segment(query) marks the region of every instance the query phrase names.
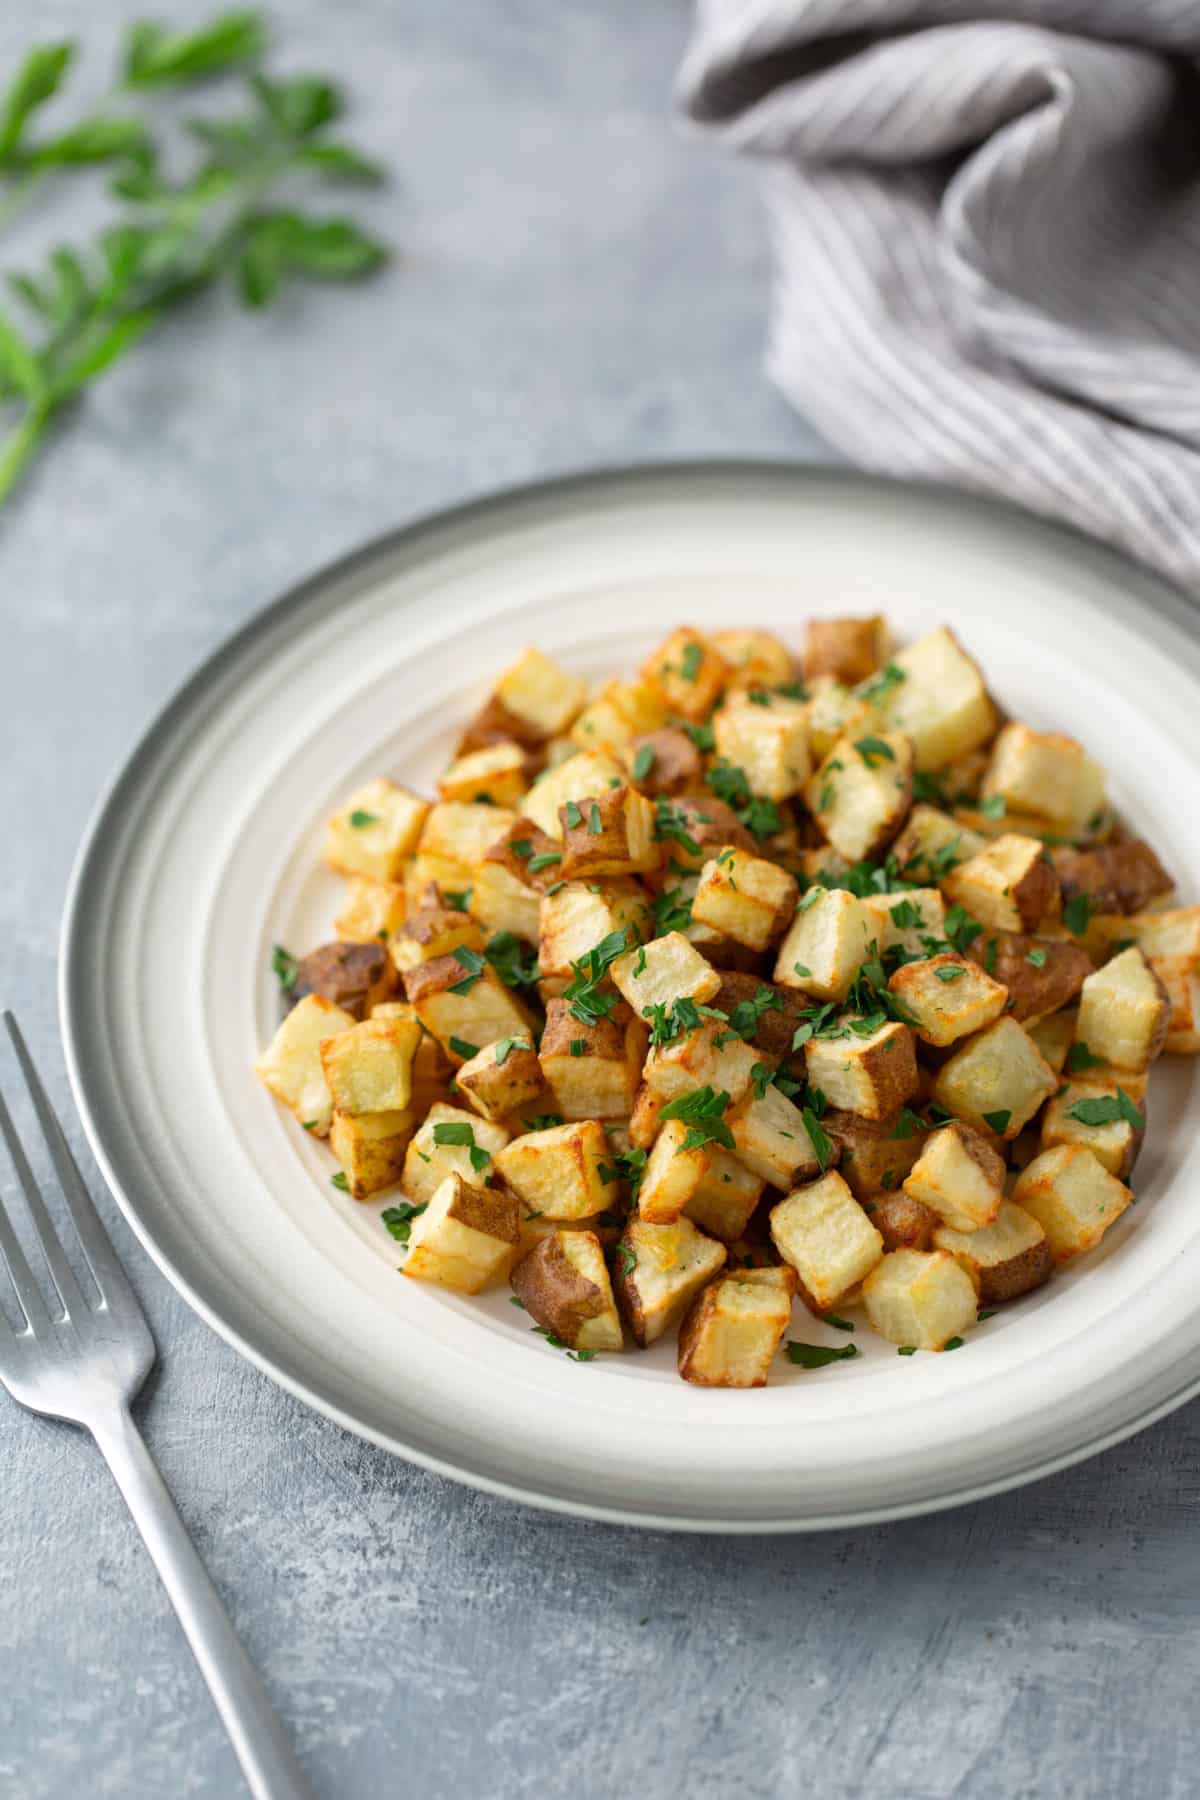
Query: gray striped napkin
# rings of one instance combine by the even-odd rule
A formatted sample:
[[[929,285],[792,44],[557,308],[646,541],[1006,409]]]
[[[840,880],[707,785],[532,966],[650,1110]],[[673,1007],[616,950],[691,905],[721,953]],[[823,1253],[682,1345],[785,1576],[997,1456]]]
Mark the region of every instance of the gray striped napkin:
[[[681,78],[682,103],[691,120],[769,162],[768,199],[779,268],[767,360],[773,379],[828,439],[861,465],[1002,494],[1114,543],[1200,593],[1200,0],[778,0],[704,0]]]

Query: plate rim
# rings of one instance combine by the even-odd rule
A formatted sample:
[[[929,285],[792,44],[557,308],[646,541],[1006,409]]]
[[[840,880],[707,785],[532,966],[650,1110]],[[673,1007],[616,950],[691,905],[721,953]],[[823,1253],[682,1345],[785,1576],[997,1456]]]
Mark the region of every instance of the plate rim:
[[[360,1419],[279,1363],[197,1292],[189,1278],[155,1240],[115,1164],[92,1106],[83,1039],[85,1027],[74,1006],[91,867],[103,854],[106,826],[123,793],[172,730],[174,719],[288,615],[378,560],[420,549],[421,539],[472,528],[531,503],[562,504],[579,497],[660,483],[761,480],[805,484],[830,481],[862,491],[902,492],[1015,522],[1153,583],[1169,604],[1163,616],[1195,646],[1200,640],[1196,606],[1174,582],[1099,540],[998,497],[975,494],[938,481],[892,478],[838,463],[766,456],[721,458],[699,457],[605,464],[501,486],[416,516],[327,562],[255,611],[200,659],[137,733],[93,803],[68,878],[59,941],[58,1012],[69,1085],[90,1149],[127,1224],[152,1262],[206,1325],[278,1386],[326,1418],[405,1461],[494,1496],[562,1515],[637,1528],[735,1535],[778,1535],[850,1528],[939,1512],[1016,1489],[1077,1464],[1133,1436],[1200,1394],[1200,1373],[1153,1406],[1067,1450],[996,1479],[908,1502],[791,1519],[705,1518],[576,1500],[482,1473],[456,1460],[432,1455]],[[1138,594],[1129,599],[1145,620],[1159,617]]]

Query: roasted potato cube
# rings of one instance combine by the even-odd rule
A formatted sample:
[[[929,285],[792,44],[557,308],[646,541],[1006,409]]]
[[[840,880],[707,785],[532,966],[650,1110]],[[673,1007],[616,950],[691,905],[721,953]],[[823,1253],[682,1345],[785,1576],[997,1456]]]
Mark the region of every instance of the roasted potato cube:
[[[821,619],[811,619],[807,622],[804,658],[805,677],[830,676],[851,687],[863,681],[888,661],[891,649],[891,636],[887,621],[881,614],[868,616]]]
[[[406,994],[422,1025],[433,1035],[457,1065],[472,1059],[478,1048],[505,1038],[529,1038],[535,1025],[530,1011],[475,952],[464,950],[421,964],[405,973]]]
[[[448,1100],[448,1090],[456,1067],[436,1039],[422,1026],[421,1037],[411,1067],[411,1091],[410,1107],[421,1119],[434,1104]],[[389,1001],[375,1008],[371,1016],[377,1019],[403,1017],[410,1018],[419,1023],[415,1009],[405,1001]]]
[[[1058,1075],[1063,1070],[1076,1035],[1077,1013],[1075,1009],[1068,1009],[1023,1024],[1025,1028],[1050,1068]]]
[[[831,675],[814,676],[809,684],[808,719],[810,753],[814,759],[825,757],[839,738],[844,736],[857,737],[878,727],[878,717],[872,704]]]
[[[1059,1084],[1056,1077],[1023,1027],[1003,1016],[956,1049],[938,1072],[933,1085],[933,1099],[941,1106],[982,1132],[1012,1140]]]
[[[685,732],[670,726],[634,738],[626,750],[626,761],[633,782],[640,791],[651,796],[673,796],[695,791],[700,787],[703,777],[703,762],[699,751]]]
[[[991,739],[998,721],[978,667],[963,651],[951,631],[944,626],[896,654],[893,661],[902,679],[888,684],[875,702],[889,732],[906,734],[913,742],[916,769],[936,772]]]
[[[838,1169],[861,1204],[897,1198],[896,1191],[918,1156],[930,1129],[921,1118],[907,1108],[878,1120],[868,1120],[853,1112],[829,1108],[822,1117],[820,1124],[838,1152]],[[884,1229],[875,1213],[871,1218]]]
[[[743,1236],[764,1189],[764,1180],[744,1165],[737,1157],[716,1144],[708,1144],[707,1149],[707,1166],[696,1191],[685,1208],[686,1216],[708,1235],[728,1244],[736,1242]]]
[[[544,1091],[540,1066],[532,1035],[517,1035],[497,1041],[483,1047],[459,1068],[455,1083],[473,1109],[486,1119],[498,1121],[538,1101]]]
[[[889,991],[901,1004],[923,1042],[942,1047],[984,1028],[1004,1012],[1007,1002],[1007,989],[975,964],[958,954],[943,953],[901,966],[889,979]]]
[[[1086,1044],[1091,1053],[1120,1068],[1146,1069],[1161,1052],[1169,1028],[1171,1007],[1163,985],[1139,947],[1132,945],[1085,979],[1081,989],[1077,1027],[1078,1040]]]
[[[658,1339],[685,1310],[695,1295],[726,1262],[726,1248],[704,1235],[685,1217],[667,1225],[649,1223],[635,1215],[629,1220],[618,1246],[614,1282],[621,1310],[637,1343],[644,1348]]]
[[[1054,1259],[1045,1232],[1036,1219],[1011,1202],[1004,1201],[994,1222],[968,1234],[938,1223],[934,1233],[934,1247],[951,1253],[970,1273],[978,1285],[980,1304],[989,1307],[1020,1296],[1043,1284],[1051,1273]]]
[[[577,751],[539,776],[522,802],[522,815],[560,846],[562,833],[560,811],[571,801],[579,803],[623,783],[626,775],[622,766],[608,751]]]
[[[447,1175],[432,1192],[423,1211],[412,1220],[408,1254],[402,1269],[404,1276],[442,1286],[473,1295],[510,1273],[519,1245],[519,1203],[515,1196],[501,1190],[476,1186],[458,1174]]]
[[[750,694],[731,694],[712,720],[717,754],[743,770],[752,794],[778,802],[800,793],[811,771],[806,703],[756,689]]]
[[[721,977],[681,932],[673,931],[619,957],[611,966],[612,981],[637,1017],[647,1017],[654,1006],[669,1006],[678,998],[689,998],[701,1004],[711,1002],[721,986]]]
[[[943,940],[945,933],[945,905],[940,891],[933,887],[863,896],[863,903],[870,917],[872,933],[880,955],[899,948],[908,956],[927,957],[929,953],[927,939]]]
[[[1133,1169],[1145,1132],[1144,1115],[1127,1095],[1122,1115],[1114,1116],[1123,1090],[1118,1082],[1099,1082],[1086,1078],[1066,1084],[1047,1104],[1041,1120],[1040,1149],[1045,1150],[1064,1144],[1080,1144],[1090,1149],[1108,1172],[1124,1182]]]
[[[1061,734],[1035,731],[1027,725],[1015,721],[1004,726],[996,736],[983,786],[983,798],[1001,797],[1012,811],[1032,816],[1059,833],[1071,835],[1086,828],[1088,820],[1105,809],[1105,778],[1103,769],[1088,756],[1077,740]]]
[[[1039,840],[1007,833],[940,878],[943,892],[950,901],[961,905],[981,924],[996,931],[1020,932],[1034,929],[1045,919],[1057,916],[1060,901],[1058,880]]]
[[[511,1276],[511,1287],[530,1317],[573,1350],[594,1352],[619,1351],[623,1348],[623,1333],[599,1236],[589,1230],[552,1230],[517,1265]]]
[[[407,913],[407,897],[403,884],[377,881],[364,877],[354,877],[349,882],[344,903],[334,922],[334,928],[341,942],[366,944],[377,943],[386,944],[403,926]]]
[[[430,805],[386,778],[378,778],[353,794],[342,809],[329,820],[326,832],[326,859],[331,867],[348,876],[361,876],[388,883],[402,877],[405,860],[415,851]]]
[[[1044,1228],[1056,1263],[1095,1247],[1132,1200],[1132,1192],[1103,1166],[1091,1149],[1071,1143],[1043,1151],[1019,1175],[1012,1191],[1012,1200]]]
[[[496,1170],[523,1202],[526,1211],[557,1221],[587,1219],[603,1211],[609,1204],[608,1189],[600,1170],[611,1158],[603,1127],[596,1119],[589,1118],[526,1133],[517,1137],[496,1152]]]
[[[660,1115],[667,1102],[665,1098],[657,1094],[643,1081],[638,1089],[627,1127],[632,1145],[647,1151],[651,1148],[660,1128]]]
[[[382,1018],[374,1016],[320,1043],[321,1062],[335,1111],[350,1117],[403,1110],[411,1104],[411,1068],[422,1034],[420,1024],[404,1017]]]
[[[653,803],[631,787],[609,787],[596,796],[568,801],[559,811],[563,847],[561,873],[569,881],[605,876],[630,875],[656,870],[662,859],[662,846],[655,837],[656,810]]]
[[[755,628],[732,628],[709,633],[709,639],[730,669],[731,677],[747,687],[776,687],[791,683],[795,673],[791,653],[779,639],[767,631]]]
[[[522,815],[517,817],[487,849],[475,877],[497,865],[525,888],[532,888],[539,895],[561,879],[561,845],[535,825],[533,821]]]
[[[391,942],[391,955],[396,968],[404,973],[422,964],[452,955],[460,947],[482,953],[485,940],[480,924],[465,911],[444,905],[436,886],[431,886]]]
[[[979,1304],[973,1279],[950,1252],[901,1249],[888,1253],[863,1280],[863,1299],[871,1326],[885,1339],[898,1345],[937,1352],[975,1323]]]
[[[708,1169],[709,1158],[705,1147],[686,1147],[689,1128],[682,1120],[670,1119],[663,1124],[645,1165],[637,1207],[643,1220],[657,1224],[670,1224],[680,1217],[695,1196]]]
[[[770,1234],[782,1258],[797,1270],[802,1295],[819,1313],[827,1310],[868,1275],[883,1254],[883,1239],[836,1170],[828,1172],[818,1181],[793,1191],[770,1212]]]
[[[528,735],[537,740],[550,739],[567,730],[587,700],[587,685],[537,648],[530,647],[525,649],[501,677],[494,690],[495,696],[506,713],[522,722]]]
[[[470,911],[489,935],[509,932],[531,944],[538,943],[540,923],[540,893],[512,875],[503,865],[484,859],[474,871],[468,901]]]
[[[642,666],[643,677],[657,686],[668,710],[691,720],[707,719],[728,680],[730,671],[710,640],[690,628],[682,627],[672,632]]]
[[[574,965],[615,932],[625,930],[631,947],[652,932],[652,911],[646,894],[634,880],[616,878],[594,885],[572,882],[541,898],[539,928],[539,971],[544,981],[570,981]]]
[[[1182,958],[1200,968],[1200,906],[1196,906],[1093,920],[1093,924],[1104,927],[1103,952],[1118,952],[1128,947],[1126,940],[1132,940],[1147,959],[1153,961],[1165,957]]]
[[[401,1181],[406,1151],[417,1124],[417,1113],[411,1107],[406,1110],[373,1113],[355,1117],[334,1111],[330,1133],[330,1147],[344,1174],[349,1192],[357,1199],[363,1199],[397,1184]]]
[[[518,808],[528,784],[528,759],[526,750],[518,743],[509,741],[494,744],[460,755],[445,770],[438,782],[439,799],[444,802],[489,803],[502,808]]]
[[[547,1019],[538,1054],[543,1076],[554,1096],[555,1108],[567,1120],[628,1119],[640,1084],[647,1037],[646,1029],[624,1004],[591,1025],[574,1017],[567,1002],[553,998],[547,1005]]]
[[[790,1056],[795,1029],[812,1005],[810,996],[792,989],[779,988],[755,975],[736,971],[724,971],[712,1006],[729,1018],[731,1026],[766,1060],[777,1063]]]
[[[509,1142],[509,1132],[503,1127],[453,1105],[437,1102],[431,1108],[409,1144],[405,1159],[401,1185],[410,1199],[427,1202],[441,1183],[450,1175],[459,1175],[467,1184],[483,1184],[488,1178],[495,1155]]]
[[[779,1088],[772,1084],[767,1086],[761,1098],[751,1091],[727,1115],[726,1121],[733,1137],[736,1157],[756,1176],[776,1187],[786,1188],[796,1181],[819,1173],[820,1162],[801,1112]]]
[[[652,1091],[668,1102],[695,1089],[709,1086],[716,1092],[726,1091],[735,1105],[749,1089],[759,1058],[750,1046],[730,1034],[728,1027],[718,1020],[706,1020],[702,1026],[650,1051],[645,1063],[644,1078]]]
[[[872,1119],[888,1118],[917,1093],[919,1085],[913,1033],[906,1025],[889,1020],[868,1035],[808,1039],[803,1048],[809,1084],[824,1093],[830,1106]]]
[[[870,734],[855,739],[839,738],[805,788],[806,802],[832,846],[851,862],[876,856],[897,834],[909,811],[912,799],[913,747],[908,737]]]
[[[923,802],[914,805],[903,830],[893,844],[892,851],[902,876],[906,879],[933,883],[942,880],[947,872],[986,848],[987,839],[942,810]]]
[[[726,845],[713,860],[705,863],[692,905],[692,921],[706,925],[756,951],[763,951],[794,916],[798,890],[795,878],[775,863]]]
[[[1163,957],[1154,959],[1151,966],[1164,988],[1170,1004],[1168,1028],[1163,1047],[1167,1053],[1194,1054],[1200,1051],[1200,976],[1194,963],[1189,958]]]
[[[298,961],[290,995],[295,1002],[311,994],[320,995],[361,1021],[379,1004],[389,998],[396,985],[395,969],[383,943],[335,942],[310,952]]]
[[[595,694],[571,728],[571,740],[586,749],[602,748],[623,756],[631,741],[640,734],[655,731],[665,724],[666,711],[660,691],[654,684],[643,680],[632,683],[609,681]]]
[[[952,1121],[929,1135],[919,1158],[904,1183],[905,1194],[931,1208],[945,1224],[957,1231],[970,1232],[991,1224],[998,1215],[1004,1195],[1006,1172],[1004,1161],[981,1135],[960,1121]]]
[[[742,823],[731,807],[712,794],[685,795],[673,800],[659,799],[656,828],[669,861],[672,883],[678,872],[698,872],[720,849],[729,846],[752,853],[758,849],[757,841]]]
[[[1169,895],[1175,885],[1150,845],[1139,839],[1087,849],[1058,845],[1051,847],[1050,854],[1058,875],[1064,904],[1083,895],[1088,900],[1091,911],[1107,914],[1132,914]]]
[[[871,949],[871,917],[863,902],[845,890],[810,887],[801,899],[797,914],[779,949],[774,974],[776,983],[813,995],[819,1000],[843,1000]]]
[[[320,1055],[322,1042],[354,1027],[356,1022],[351,1014],[318,995],[309,995],[292,1008],[277,1030],[271,1044],[255,1064],[257,1074],[267,1088],[292,1111],[298,1120],[316,1136],[325,1136],[330,1130],[332,1103]]]
[[[466,888],[471,884],[475,869],[495,842],[514,824],[519,816],[515,811],[486,803],[441,801],[430,808],[421,832],[413,874],[417,882],[425,872],[442,887]]]
[[[1091,960],[1079,946],[1065,940],[1001,932],[984,934],[973,941],[968,954],[1008,991],[1007,1012],[1026,1027],[1068,1005],[1077,997],[1087,976],[1092,972]]]
[[[730,1270],[717,1277],[696,1298],[680,1326],[677,1364],[681,1378],[693,1384],[714,1387],[745,1388],[766,1386],[770,1364],[790,1323],[795,1280],[794,1271],[786,1266]]]
[[[937,1213],[923,1202],[904,1192],[884,1193],[874,1204],[869,1217],[882,1236],[886,1252],[901,1249],[926,1250],[931,1247],[934,1230],[940,1221]]]

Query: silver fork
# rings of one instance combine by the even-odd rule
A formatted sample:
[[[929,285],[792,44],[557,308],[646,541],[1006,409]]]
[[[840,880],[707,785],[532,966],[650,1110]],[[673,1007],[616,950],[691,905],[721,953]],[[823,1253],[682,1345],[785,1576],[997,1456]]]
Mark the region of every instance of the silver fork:
[[[98,1306],[87,1301],[68,1261],[1,1093],[0,1123],[61,1308],[47,1303],[0,1199],[0,1259],[6,1267],[26,1323],[15,1332],[0,1311],[0,1379],[16,1401],[35,1412],[79,1424],[90,1432],[108,1463],[162,1579],[256,1800],[311,1800],[311,1792],[282,1729],[128,1409],[156,1360],[156,1349],[142,1310],[87,1192],[83,1179],[12,1014],[3,1015],[73,1224],[100,1297]]]

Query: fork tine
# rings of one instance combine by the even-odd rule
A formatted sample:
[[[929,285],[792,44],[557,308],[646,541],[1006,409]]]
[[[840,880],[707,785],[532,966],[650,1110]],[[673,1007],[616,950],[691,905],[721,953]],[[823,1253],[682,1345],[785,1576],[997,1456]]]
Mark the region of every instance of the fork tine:
[[[3,1015],[23,1075],[85,1256],[103,1300],[113,1309],[120,1303],[140,1315],[141,1309],[123,1267],[94,1206],[75,1159],[13,1014],[7,1011]]]
[[[50,1328],[50,1315],[41,1291],[32,1273],[3,1203],[0,1201],[0,1260],[5,1266],[28,1324],[35,1333]],[[7,1331],[7,1322],[0,1312],[0,1328]]]
[[[37,1182],[18,1136],[4,1097],[0,1092],[0,1128],[25,1195],[27,1204],[42,1251],[65,1312],[70,1317],[78,1316],[86,1303],[75,1276],[66,1258],[54,1224],[45,1205]]]

